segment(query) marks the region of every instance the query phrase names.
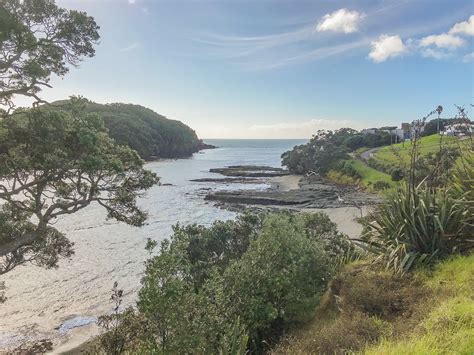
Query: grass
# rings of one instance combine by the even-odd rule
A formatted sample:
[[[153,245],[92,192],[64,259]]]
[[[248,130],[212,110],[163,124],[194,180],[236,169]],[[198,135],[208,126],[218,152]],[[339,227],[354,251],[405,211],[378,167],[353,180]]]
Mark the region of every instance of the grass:
[[[329,289],[324,296],[310,323],[294,331],[272,352],[278,354],[334,353],[383,354],[474,354],[474,254],[468,256],[458,256],[437,265],[434,270],[418,270],[404,276],[396,275],[376,268],[370,263],[360,261],[347,265],[337,278],[332,281]]]
[[[383,147],[374,154],[373,158],[377,163],[390,166],[399,165],[400,163],[400,157],[404,163],[408,163],[409,159],[409,156],[412,145],[410,141],[405,141],[407,142],[395,144],[391,146]],[[422,137],[419,142],[419,152],[421,156],[425,156],[429,154],[436,153],[439,149],[440,136],[437,134],[426,136],[427,137]],[[455,146],[460,143],[462,147],[467,147],[469,143],[469,140],[458,141],[460,140],[455,137],[450,137],[442,136],[442,146]]]
[[[370,167],[360,160],[353,159],[350,160],[351,164],[361,176],[361,182],[364,187],[369,187],[373,186],[377,181],[383,181],[388,183],[393,186],[394,182],[391,180],[391,176],[387,174]]]
[[[343,173],[333,170],[329,171],[326,177],[331,181],[337,184],[350,185],[359,185],[369,190],[370,191],[377,192],[375,183],[380,181],[385,182],[391,187],[396,185],[391,179],[391,176],[387,174],[377,170],[369,166],[363,162],[357,159],[351,159],[347,161],[354,167],[357,172],[361,177],[360,179],[356,179],[343,174]]]
[[[422,321],[420,325],[407,337],[403,339],[384,339],[379,344],[370,347],[363,352],[367,354],[454,354],[474,354],[474,255],[467,257],[458,257],[439,265],[434,274],[428,277],[425,282],[439,299],[438,303]]]

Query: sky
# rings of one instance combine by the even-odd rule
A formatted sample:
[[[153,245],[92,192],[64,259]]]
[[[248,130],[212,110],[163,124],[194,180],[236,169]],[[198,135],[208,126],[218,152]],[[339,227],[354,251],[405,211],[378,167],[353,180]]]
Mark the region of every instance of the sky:
[[[328,0],[299,1],[267,0],[188,0],[57,0],[59,6],[85,11],[96,19],[101,28],[95,57],[84,61],[63,78],[52,78],[53,89],[44,90],[43,97],[49,100],[61,99],[71,95],[80,95],[99,103],[123,102],[143,105],[167,117],[180,120],[195,129],[201,138],[308,138],[319,129],[356,128],[396,125],[422,117],[441,104],[445,109],[443,116],[450,117],[455,114],[454,103],[472,109],[474,81],[474,2],[467,0],[364,0],[350,1]]]

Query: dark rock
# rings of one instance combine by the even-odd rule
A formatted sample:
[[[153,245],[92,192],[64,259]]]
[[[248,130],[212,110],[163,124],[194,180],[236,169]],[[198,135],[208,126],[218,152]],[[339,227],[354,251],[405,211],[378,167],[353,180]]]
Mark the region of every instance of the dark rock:
[[[231,177],[227,178],[205,178],[193,179],[189,181],[196,182],[200,182],[221,183],[241,183],[245,184],[245,183],[249,184],[251,183],[253,184],[264,183],[266,182],[260,179],[250,178],[235,177]]]
[[[273,177],[289,175],[288,171],[284,169],[266,166],[245,166],[240,165],[236,166],[231,166],[223,168],[218,168],[210,169],[210,172],[214,173],[218,173],[225,176],[240,177]]]
[[[205,143],[201,140],[199,144],[198,150],[215,149],[219,147],[209,144]]]
[[[272,206],[276,208],[280,206],[290,206],[295,209],[312,208],[329,208],[359,206],[364,206],[378,203],[380,200],[378,196],[365,193],[352,188],[342,188],[321,182],[311,184],[307,183],[302,185],[300,189],[287,191],[270,190],[262,191],[249,190],[233,191],[221,191],[209,193],[205,198],[206,200],[215,201],[226,207],[230,206],[234,209],[242,209],[242,206],[254,205],[263,206],[268,210]]]

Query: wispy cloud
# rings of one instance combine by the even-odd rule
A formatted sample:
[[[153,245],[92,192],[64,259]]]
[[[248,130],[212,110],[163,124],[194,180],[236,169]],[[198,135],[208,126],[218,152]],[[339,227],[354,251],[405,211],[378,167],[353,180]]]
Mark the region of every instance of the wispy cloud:
[[[399,23],[389,30],[391,35],[384,34],[387,30],[380,32],[380,28],[384,27],[384,13],[393,13],[395,9],[411,5],[409,1],[403,2],[385,2],[385,6],[373,9],[369,12],[343,8],[324,15],[318,19],[297,25],[290,31],[265,35],[245,36],[234,36],[211,33],[206,33],[194,39],[200,45],[208,46],[204,55],[219,58],[227,59],[229,63],[237,65],[242,69],[248,71],[270,70],[279,67],[319,60],[363,48],[367,48],[368,58],[378,63],[409,53],[417,54],[427,57],[439,59],[449,57],[445,52],[461,46],[465,41],[459,35],[471,33],[471,28],[474,23],[474,15],[465,21],[452,25],[454,21],[459,19],[460,11],[454,11],[437,20],[409,25]],[[450,33],[431,34],[435,30],[451,25]],[[350,39],[340,34],[352,34]],[[421,35],[425,37],[416,38]]]
[[[254,125],[249,128],[253,135],[278,138],[292,138],[296,137],[301,138],[308,138],[320,129],[333,130],[345,127],[352,127],[359,129],[364,127],[364,123],[347,120],[317,119],[311,119],[311,120],[296,122],[283,122],[274,124],[262,125]]]
[[[424,37],[420,40],[420,47],[427,47],[433,45],[439,48],[452,48],[452,49],[460,47],[464,45],[465,41],[461,38],[457,36],[450,34],[443,33],[439,35],[431,35]]]
[[[131,44],[130,45],[120,49],[119,52],[127,52],[135,49],[139,47],[140,44],[137,42],[135,42]]]
[[[474,61],[474,52],[473,52],[466,54],[463,58],[463,62],[467,63],[472,62]]]

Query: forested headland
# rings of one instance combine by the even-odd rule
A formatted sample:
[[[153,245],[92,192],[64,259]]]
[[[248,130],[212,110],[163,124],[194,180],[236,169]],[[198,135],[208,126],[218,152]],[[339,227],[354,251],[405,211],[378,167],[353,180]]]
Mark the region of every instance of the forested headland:
[[[158,158],[181,158],[188,157],[199,150],[210,147],[203,143],[198,137],[194,130],[180,121],[171,119],[159,114],[148,108],[139,105],[120,103],[101,104],[90,101],[87,101],[85,107],[86,112],[99,114],[104,121],[110,137],[114,139],[118,144],[127,146],[138,152],[141,158],[147,160],[152,160]],[[54,103],[60,107],[64,101]]]

